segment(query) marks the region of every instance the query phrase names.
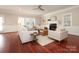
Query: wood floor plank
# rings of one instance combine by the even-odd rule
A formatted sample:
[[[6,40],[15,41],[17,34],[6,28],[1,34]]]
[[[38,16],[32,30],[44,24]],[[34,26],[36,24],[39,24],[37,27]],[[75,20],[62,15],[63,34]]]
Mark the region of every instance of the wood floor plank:
[[[64,40],[60,42],[60,45],[59,42],[56,41],[49,44],[45,46],[42,46],[40,45],[36,42],[30,42],[23,44],[22,44],[19,36],[17,32],[13,32],[9,33],[1,33],[0,36],[0,52],[3,53],[79,53],[79,36],[69,35],[67,39],[64,39]]]

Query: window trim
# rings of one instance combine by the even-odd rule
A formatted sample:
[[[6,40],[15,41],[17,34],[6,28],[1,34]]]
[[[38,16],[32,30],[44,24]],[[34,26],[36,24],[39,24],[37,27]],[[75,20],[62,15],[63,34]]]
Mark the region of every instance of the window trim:
[[[65,27],[71,27],[72,25],[72,13],[65,13],[67,14],[63,14],[63,18],[62,25]],[[65,15],[70,15],[70,26],[64,26],[64,16],[67,16]]]
[[[0,15],[1,18],[2,16],[3,20],[3,26],[5,22],[5,17],[2,15]]]
[[[0,23],[0,31],[3,31],[3,25],[5,25],[5,20],[4,16],[0,15],[0,18],[1,16],[3,21],[1,22]]]

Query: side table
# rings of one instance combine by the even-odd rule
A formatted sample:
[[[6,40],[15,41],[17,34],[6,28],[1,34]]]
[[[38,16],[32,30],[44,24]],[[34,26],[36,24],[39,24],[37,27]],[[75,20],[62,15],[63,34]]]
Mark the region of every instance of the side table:
[[[37,32],[35,32],[31,34],[33,41],[33,42],[37,42],[38,39],[35,37],[38,35]]]

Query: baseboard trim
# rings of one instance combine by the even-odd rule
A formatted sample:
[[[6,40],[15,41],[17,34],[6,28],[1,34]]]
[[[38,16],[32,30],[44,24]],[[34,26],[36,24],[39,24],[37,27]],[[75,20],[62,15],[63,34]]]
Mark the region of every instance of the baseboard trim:
[[[13,33],[17,33],[19,31],[14,31],[16,32],[4,32],[0,33],[0,34],[4,34]]]

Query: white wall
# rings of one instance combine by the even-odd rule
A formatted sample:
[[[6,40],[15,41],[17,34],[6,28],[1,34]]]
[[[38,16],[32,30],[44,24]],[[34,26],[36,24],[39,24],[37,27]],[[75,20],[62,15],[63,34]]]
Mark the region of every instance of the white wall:
[[[6,14],[5,17],[5,25],[15,25],[16,27],[18,20],[18,16],[9,14]]]
[[[74,26],[70,27],[67,27],[66,30],[67,30],[69,34],[71,34],[79,36],[79,26]]]
[[[17,31],[18,27],[17,24],[18,20],[18,16],[10,14],[4,14],[0,13],[0,16],[3,16],[4,18],[3,30],[0,31],[1,32],[12,32]]]
[[[69,33],[74,35],[78,35],[79,37],[79,6],[75,6],[77,7],[73,7],[64,9],[54,12],[52,12],[48,14],[44,15],[44,17],[46,20],[53,17],[53,16],[57,16],[57,20],[61,21],[61,26],[63,23],[63,15],[68,13],[72,13],[72,26],[70,27],[65,27],[67,31],[68,30]]]

